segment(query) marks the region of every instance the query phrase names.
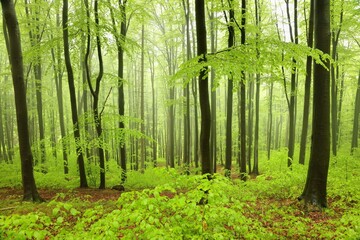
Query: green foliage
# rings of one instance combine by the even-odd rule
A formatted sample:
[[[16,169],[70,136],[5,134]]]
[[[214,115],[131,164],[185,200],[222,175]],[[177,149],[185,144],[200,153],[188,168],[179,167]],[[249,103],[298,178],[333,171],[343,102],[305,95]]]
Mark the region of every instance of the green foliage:
[[[72,193],[60,194],[52,201],[38,205],[28,204],[18,205],[8,201],[17,209],[0,212],[0,238],[19,239],[31,238],[36,239],[52,238],[59,239],[114,239],[118,238],[131,239],[280,239],[292,238],[297,239],[305,238],[328,239],[356,239],[360,233],[360,206],[358,169],[360,164],[352,157],[339,157],[331,161],[328,189],[329,197],[329,208],[321,212],[306,212],[302,205],[295,199],[302,193],[307,167],[294,163],[292,172],[281,166],[286,156],[286,151],[274,151],[270,160],[262,163],[260,171],[262,175],[244,182],[237,180],[230,180],[217,173],[209,181],[207,176],[195,175],[187,176],[175,169],[149,168],[143,173],[130,171],[125,187],[127,191],[122,193],[117,201],[102,201],[93,203],[73,197]],[[199,205],[201,198],[207,198],[207,204]],[[8,207],[2,203],[1,207]]]

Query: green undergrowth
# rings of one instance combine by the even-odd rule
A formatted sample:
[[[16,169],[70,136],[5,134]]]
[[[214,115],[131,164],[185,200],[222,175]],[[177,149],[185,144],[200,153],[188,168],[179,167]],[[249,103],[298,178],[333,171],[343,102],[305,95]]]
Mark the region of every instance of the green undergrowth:
[[[307,168],[294,162],[291,172],[282,165],[284,152],[273,153],[273,159],[262,162],[261,169],[262,174],[255,179],[252,178],[245,182],[236,179],[228,180],[219,172],[209,181],[206,176],[195,175],[187,176],[179,170],[162,168],[156,169],[148,169],[143,173],[129,171],[124,191],[116,201],[103,199],[97,203],[73,197],[64,202],[67,193],[59,194],[56,198],[49,202],[39,204],[25,203],[17,201],[6,201],[1,204],[0,221],[0,239],[172,239],[360,239],[360,185],[359,164],[355,156],[332,159],[329,174],[328,188],[329,208],[320,212],[315,210],[305,211],[304,205],[296,200],[303,190]],[[118,179],[114,178],[114,184]]]

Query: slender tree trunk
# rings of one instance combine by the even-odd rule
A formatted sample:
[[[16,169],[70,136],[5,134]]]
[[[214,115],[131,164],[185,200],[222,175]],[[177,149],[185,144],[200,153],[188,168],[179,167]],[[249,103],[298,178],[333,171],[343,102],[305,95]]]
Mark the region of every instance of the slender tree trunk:
[[[124,50],[123,45],[125,41],[127,31],[126,20],[127,22],[126,8],[127,0],[120,0],[118,2],[121,15],[120,34],[120,39],[116,33],[117,31],[116,27],[115,18],[112,8],[110,6],[110,11],[112,22],[115,40],[117,45],[118,65],[118,112],[120,117],[119,124],[120,135],[122,140],[119,144],[120,160],[120,166],[122,170],[121,173],[121,184],[123,184],[127,177],[126,173],[127,167],[126,165],[127,161],[126,156],[125,139],[125,135],[124,131],[125,127],[124,120],[125,108],[124,85]]]
[[[241,180],[246,180],[246,126],[246,105],[245,84],[245,73],[243,70],[241,74],[240,91],[240,111],[241,109],[240,116],[240,139],[241,137],[240,146],[240,176]],[[241,44],[244,45],[246,40],[245,36],[246,12],[246,0],[242,0],[242,7],[241,30]]]
[[[327,180],[330,156],[330,75],[327,69],[325,69],[321,64],[314,64],[314,81],[313,104],[313,117],[312,138],[312,142],[308,172],[305,187],[303,192],[299,199],[304,199],[306,204],[310,203],[319,207],[327,207]],[[314,24],[315,48],[320,50],[326,54],[330,54],[330,0],[315,0],[315,13]],[[330,68],[330,63],[328,60],[324,63],[327,68]]]
[[[35,79],[36,99],[36,105],[38,121],[39,131],[39,143],[40,141],[39,147],[40,153],[39,155],[42,165],[45,163],[46,156],[45,141],[45,130],[43,117],[42,98],[42,70],[41,57],[39,52],[37,51],[33,65],[34,75]],[[41,39],[40,29],[39,22],[39,13],[38,6],[35,6],[36,10],[34,12],[34,16],[30,16],[28,5],[30,4],[25,0],[26,7],[25,5],[26,14],[28,18],[33,18],[36,26],[33,31],[31,24],[29,24],[30,29],[29,33],[31,45],[34,48],[40,45]],[[42,171],[46,172],[44,166],[41,165]],[[33,3],[38,4],[36,1]]]
[[[358,140],[359,126],[359,122],[360,104],[360,72],[359,70],[358,83],[358,84],[356,92],[356,97],[354,107],[354,115],[352,135],[351,150],[351,154],[353,154],[354,150],[354,149],[358,147]]]
[[[248,171],[250,175],[251,171],[251,167],[252,163],[251,162],[252,158],[253,142],[254,138],[253,134],[254,124],[253,126],[254,114],[254,81],[252,78],[250,81],[249,79],[248,89],[249,89],[247,93],[248,95],[248,100],[247,104],[248,108],[248,116],[247,135],[248,151],[246,156],[247,158]],[[250,77],[253,78],[253,76]]]
[[[70,57],[68,25],[68,0],[63,0],[63,15],[62,19],[64,52],[65,63],[67,71],[68,76],[68,80],[70,95],[72,118],[74,133],[75,142],[76,144],[77,162],[79,166],[80,180],[80,188],[87,188],[88,186],[86,177],[84,161],[83,156],[83,152],[80,145],[80,131],[78,123],[78,120],[76,96],[73,72]]]
[[[187,174],[190,174],[189,168],[190,164],[190,147],[191,149],[190,141],[191,137],[190,126],[190,89],[189,84],[191,83],[187,83],[184,89],[184,96],[186,100],[184,119],[184,161],[185,169]],[[191,45],[190,36],[191,38],[190,31],[190,5],[189,0],[185,1],[185,0],[182,1],[183,4],[185,16],[186,26],[186,59],[189,60],[191,59]]]
[[[210,153],[210,146],[209,146],[211,126],[211,117],[209,97],[207,67],[204,67],[199,74],[199,98],[201,114],[201,121],[200,144],[200,156],[202,167],[202,174],[211,174]],[[206,62],[207,47],[205,15],[205,5],[204,0],[196,0],[195,5],[195,11],[197,43],[197,55],[200,56],[200,62]]]
[[[344,89],[344,85],[345,75],[343,71],[342,72],[341,81],[340,85],[339,94],[338,112],[338,122],[337,120],[338,126],[337,125],[338,131],[338,138],[337,140],[338,144],[338,148],[340,148],[341,141],[340,134],[341,136],[340,129],[341,122],[342,110],[343,99]]]
[[[288,144],[288,160],[287,164],[290,169],[291,167],[294,155],[295,141],[295,132],[296,110],[296,82],[297,74],[296,61],[294,57],[292,60],[293,66],[291,76],[291,89],[289,105],[289,135]],[[286,5],[288,20],[289,29],[290,33],[291,41],[296,44],[298,44],[298,38],[297,15],[297,0],[295,0],[294,3],[294,33],[293,35],[289,6],[289,1],[286,1]]]
[[[225,175],[230,178],[231,177],[232,159],[232,126],[233,104],[233,74],[229,73],[227,88],[227,92],[226,123],[226,129],[225,162]],[[235,37],[234,24],[235,18],[234,14],[233,1],[231,0],[229,2],[229,20],[225,14],[225,17],[227,22],[228,34],[228,48],[234,47],[235,43]]]
[[[254,147],[254,165],[252,173],[256,176],[259,175],[259,171],[258,167],[259,157],[258,150],[259,152],[259,122],[260,100],[260,75],[258,72],[256,75],[256,84],[255,103],[255,120]]]
[[[256,73],[256,83],[255,104],[255,126],[254,147],[254,163],[253,174],[257,176],[259,174],[258,163],[258,159],[259,159],[258,155],[259,135],[259,114],[260,108],[259,110],[260,100],[260,73]],[[255,0],[255,6],[256,24],[258,27],[260,33],[261,31],[261,25],[260,27],[261,21],[261,17],[260,8],[258,0]],[[260,40],[260,36],[258,32],[256,35],[256,44],[257,58],[261,57],[260,56],[260,52],[258,48],[258,44]],[[250,164],[249,167],[250,169]]]
[[[305,163],[306,148],[308,129],[308,125],[310,105],[310,97],[311,83],[312,67],[313,61],[311,56],[308,56],[306,62],[306,76],[305,80],[304,101],[303,116],[302,127],[300,147],[299,160],[300,165]],[[308,47],[312,48],[313,46],[313,42],[314,20],[314,0],[311,0],[310,5],[309,25],[307,43]]]
[[[144,47],[145,33],[144,24],[142,24],[142,28],[141,47],[141,89],[140,104],[141,104],[140,108],[141,128],[141,133],[145,134],[145,112],[144,91],[144,74],[145,69],[144,62]],[[140,166],[140,170],[143,172],[145,169],[145,160],[146,156],[145,149],[145,138],[141,137],[141,145]]]
[[[272,131],[273,125],[273,89],[274,83],[272,82],[270,83],[269,94],[269,107],[268,118],[267,137],[267,159],[270,160],[271,151],[272,141],[273,136],[272,138],[273,129]],[[275,148],[276,146],[276,141],[274,141],[275,143],[273,146],[273,148],[275,144]]]
[[[21,163],[21,167],[23,190],[23,200],[28,201],[40,202],[43,201],[38,192],[35,182],[33,171],[33,157],[29,140],[28,115],[26,99],[26,91],[25,87],[23,63],[20,33],[18,22],[15,10],[14,2],[11,0],[1,0],[2,10],[9,38],[9,57],[11,65],[11,70],[13,82],[14,90],[16,111],[18,134]]]
[[[330,65],[331,87],[331,123],[332,153],[335,157],[337,155],[337,151],[338,145],[337,147],[338,131],[338,102],[337,97],[338,93],[337,80],[337,75],[335,72],[337,68],[333,65]],[[336,62],[337,60],[337,50],[341,29],[343,18],[343,3],[344,1],[342,0],[339,25],[340,26],[337,30],[333,30],[331,36],[332,51],[331,52],[332,57]]]
[[[102,118],[101,113],[99,109],[99,103],[100,85],[103,75],[103,64],[101,44],[100,37],[99,29],[98,0],[94,0],[94,10],[96,30],[96,44],[97,52],[99,63],[99,72],[96,79],[96,84],[95,89],[91,88],[91,92],[93,96],[93,109],[95,128],[97,133],[98,141],[100,141],[98,149],[99,160],[100,172],[100,182],[99,189],[105,189],[105,152],[103,146],[104,139],[102,125]],[[89,87],[91,85],[90,78],[88,77]]]
[[[155,57],[150,57],[150,53],[149,55],[149,59],[151,75],[151,79],[152,99],[152,107],[153,105],[152,114],[152,136],[153,140],[152,145],[152,149],[153,157],[152,155],[153,163],[153,167],[157,167],[157,158],[158,154],[157,152],[157,148],[158,142],[157,144],[158,139],[157,128],[157,106],[155,88]]]
[[[60,132],[62,140],[61,144],[62,146],[62,154],[64,169],[64,174],[68,174],[68,163],[67,144],[65,139],[66,135],[65,122],[64,108],[63,97],[63,80],[62,82],[63,72],[61,62],[61,47],[59,42],[56,47],[56,54],[54,48],[51,49],[51,52],[53,64],[54,77],[55,81],[55,86],[57,95],[58,105],[59,120],[60,128]],[[56,26],[60,28],[60,14],[57,9],[56,18]]]
[[[212,168],[214,173],[217,171],[217,116],[217,111],[216,113],[217,105],[216,93],[215,78],[215,69],[211,68],[211,107],[212,119],[211,126],[210,147],[210,155]],[[213,10],[209,15],[210,25],[210,34],[211,48],[211,52],[216,52],[217,46],[217,29],[215,23],[215,14]]]

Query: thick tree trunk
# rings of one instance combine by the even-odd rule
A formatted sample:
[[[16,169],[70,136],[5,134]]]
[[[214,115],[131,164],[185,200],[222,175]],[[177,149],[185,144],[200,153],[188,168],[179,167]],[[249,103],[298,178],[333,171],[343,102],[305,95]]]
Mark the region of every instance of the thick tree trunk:
[[[201,121],[200,144],[200,157],[202,165],[202,174],[211,173],[210,154],[210,147],[209,140],[210,142],[211,121],[211,117],[209,97],[208,82],[207,67],[204,67],[199,74],[199,98],[201,114]],[[207,47],[206,31],[205,14],[205,7],[204,0],[196,0],[195,5],[195,9],[197,44],[197,55],[201,58],[198,60],[202,62],[206,61]]]
[[[68,0],[63,0],[63,20],[62,18],[63,24],[62,23],[63,30],[64,52],[65,63],[67,71],[70,96],[71,107],[72,115],[72,119],[74,131],[74,136],[76,145],[77,161],[79,166],[80,182],[80,188],[87,188],[88,186],[86,178],[85,167],[84,163],[83,152],[79,144],[80,140],[80,131],[78,123],[77,105],[76,100],[76,94],[75,90],[74,77],[70,57],[68,25]]]
[[[18,133],[20,153],[22,180],[24,193],[23,194],[23,200],[28,201],[33,201],[38,202],[43,201],[38,192],[35,182],[33,171],[33,157],[29,140],[28,117],[26,98],[26,92],[24,78],[23,62],[19,27],[15,10],[14,2],[11,0],[1,0],[2,10],[9,37],[9,56],[13,81],[15,100]]]
[[[312,142],[309,165],[306,183],[303,193],[298,199],[305,199],[305,204],[309,203],[321,207],[327,207],[327,192],[326,192],[329,163],[330,153],[330,75],[327,69],[319,64],[314,64],[314,81],[313,104],[313,117],[312,138]],[[330,0],[315,0],[315,17],[314,21],[315,47],[326,54],[330,54]],[[329,68],[331,63],[327,60],[324,64]]]

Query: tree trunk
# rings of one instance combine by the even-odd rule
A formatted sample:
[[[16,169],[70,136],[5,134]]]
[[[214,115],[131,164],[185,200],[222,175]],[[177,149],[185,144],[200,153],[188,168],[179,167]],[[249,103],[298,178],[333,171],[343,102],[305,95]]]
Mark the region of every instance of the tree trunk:
[[[62,19],[64,52],[65,63],[67,71],[70,96],[71,108],[75,142],[76,144],[77,162],[79,166],[80,180],[80,188],[87,188],[88,186],[86,177],[84,161],[83,156],[83,152],[80,145],[80,131],[78,123],[77,104],[76,100],[76,96],[73,72],[70,57],[69,41],[68,24],[68,0],[63,0],[63,15]]]
[[[227,89],[227,94],[226,117],[226,134],[225,157],[225,176],[231,178],[232,152],[232,126],[233,104],[233,77],[232,73],[229,73]],[[227,22],[228,34],[228,48],[234,47],[235,43],[235,37],[234,24],[235,18],[234,14],[233,1],[231,0],[229,2],[229,20],[227,20],[227,16],[225,16]]]
[[[331,123],[332,153],[335,157],[337,155],[337,151],[338,145],[337,147],[338,131],[338,105],[337,96],[338,92],[337,81],[337,75],[335,72],[337,68],[333,65],[330,65],[331,87]],[[333,60],[337,62],[338,58],[337,50],[341,29],[343,18],[343,0],[342,1],[342,5],[341,7],[339,27],[338,29],[332,31],[331,38],[332,49],[331,54]]]
[[[353,153],[354,149],[358,147],[358,141],[359,123],[360,104],[360,72],[359,70],[358,83],[356,93],[356,97],[355,102],[353,124],[352,136],[351,151],[351,156]]]
[[[337,122],[338,126],[337,125],[338,131],[338,138],[337,140],[338,146],[339,149],[341,144],[340,131],[341,120],[342,112],[343,98],[344,90],[344,86],[345,74],[343,70],[342,69],[341,80],[339,92],[338,110],[338,118]],[[338,72],[339,74],[339,71]]]
[[[258,72],[256,75],[256,84],[255,103],[255,120],[254,147],[254,164],[252,173],[256,176],[259,175],[258,163],[259,157],[258,151],[259,145],[259,113],[260,109],[259,105],[260,101],[260,75]]]
[[[43,115],[42,100],[42,72],[41,55],[37,49],[35,55],[35,60],[33,63],[34,76],[35,78],[36,105],[38,121],[39,131],[39,137],[40,135],[39,142],[40,142],[39,147],[40,152],[39,156],[41,164],[42,171],[46,172],[46,171],[43,165],[45,162],[46,157],[45,142],[45,135]],[[25,0],[25,8],[26,14],[28,18],[34,18],[35,26],[33,31],[31,24],[29,24],[30,29],[29,34],[32,49],[40,45],[41,37],[39,22],[39,11],[38,6],[35,6],[36,10],[34,12],[35,17],[30,15],[28,6],[28,2]],[[34,4],[37,4],[36,0]]]
[[[202,174],[211,174],[210,153],[210,145],[209,147],[211,124],[211,117],[209,97],[207,67],[200,70],[199,77],[199,97],[201,116],[200,146],[200,158],[202,166]],[[200,58],[199,61],[206,62],[207,46],[206,32],[205,13],[205,7],[204,0],[196,0],[195,5],[196,30],[197,40],[197,54]]]
[[[246,108],[245,81],[245,73],[243,70],[241,74],[240,91],[240,111],[241,109],[240,116],[240,139],[241,137],[240,146],[240,176],[241,180],[246,180],[246,142]],[[242,4],[241,35],[241,44],[244,45],[246,40],[245,36],[246,12],[246,0],[242,0]]]
[[[190,91],[189,84],[191,83],[187,83],[184,89],[184,96],[186,100],[186,102],[184,114],[184,160],[185,170],[187,174],[190,174],[189,168],[190,166],[190,147],[191,149],[190,141],[191,137],[190,126]],[[186,59],[189,60],[191,59],[191,55],[190,26],[190,5],[189,0],[185,1],[185,0],[182,1],[183,4],[186,24]]]
[[[145,112],[144,91],[144,74],[145,69],[144,62],[144,47],[145,33],[144,24],[142,24],[141,39],[141,84],[140,82],[141,87],[140,94],[141,92],[140,101],[140,105],[141,103],[140,109],[141,129],[141,133],[145,135]],[[140,166],[140,170],[143,172],[145,169],[145,160],[146,156],[145,149],[145,138],[143,137],[139,140],[141,141]]]
[[[60,43],[58,43],[56,47],[56,53],[55,55],[55,50],[53,47],[51,50],[52,59],[53,63],[53,67],[55,83],[56,92],[57,94],[59,117],[60,132],[62,140],[61,144],[62,146],[62,154],[64,169],[64,174],[68,174],[69,169],[68,168],[67,144],[65,138],[66,137],[65,122],[64,108],[63,99],[63,83],[62,79],[63,75],[63,72],[61,64],[61,50]],[[60,18],[58,10],[57,9],[56,17],[56,21],[57,27],[60,27]]]
[[[254,89],[255,85],[253,79],[249,79],[248,84],[248,89],[249,89],[247,93],[248,95],[248,100],[247,104],[248,108],[248,116],[247,135],[247,141],[248,149],[246,157],[247,157],[248,172],[251,173],[251,167],[252,163],[251,162],[252,158],[253,142],[254,138],[253,134],[254,124],[253,126],[254,114]],[[250,77],[253,78],[253,76]]]
[[[254,167],[252,172],[256,177],[259,173],[258,164],[258,158],[259,132],[259,119],[260,91],[260,73],[256,73],[256,83],[255,104],[255,126],[254,147]],[[259,30],[260,33],[261,31],[261,27],[260,25],[261,21],[260,8],[258,0],[255,0],[255,6],[256,24]],[[256,44],[257,58],[261,57],[260,56],[260,52],[258,48],[258,46],[260,36],[258,32],[256,35]],[[249,167],[250,169],[250,164]]]
[[[287,165],[290,169],[292,164],[294,154],[295,142],[295,132],[296,110],[296,82],[297,74],[296,61],[295,58],[292,59],[293,65],[291,76],[291,89],[289,105],[289,135],[288,142],[288,158]],[[298,38],[297,15],[297,0],[295,0],[294,3],[294,34],[293,36],[292,27],[289,6],[289,1],[286,1],[286,5],[288,20],[289,29],[290,33],[291,41],[296,44],[298,44]]]
[[[105,189],[105,154],[103,146],[104,139],[102,125],[102,115],[101,117],[102,112],[100,112],[99,107],[100,84],[103,76],[103,64],[101,44],[100,37],[99,28],[100,28],[99,24],[98,7],[98,0],[94,0],[94,10],[96,30],[96,44],[97,52],[99,63],[99,72],[97,76],[96,81],[95,89],[91,87],[90,77],[88,75],[88,83],[90,87],[91,92],[93,96],[93,111],[95,127],[97,133],[98,141],[100,141],[98,149],[99,160],[100,172],[100,182],[99,189]],[[87,33],[90,34],[90,32]]]
[[[330,155],[330,75],[327,69],[319,64],[314,64],[314,81],[313,104],[313,117],[312,138],[312,142],[308,172],[305,187],[303,192],[299,199],[304,199],[306,204],[310,203],[319,207],[327,207],[327,194],[326,189]],[[315,0],[315,15],[314,22],[315,48],[320,50],[326,54],[330,54],[330,0]],[[327,68],[330,68],[330,63],[327,59],[324,63]]]
[[[304,101],[303,116],[302,127],[300,147],[299,160],[300,165],[305,163],[306,148],[308,129],[308,125],[310,105],[310,97],[311,83],[312,67],[313,61],[311,56],[308,56],[306,62],[306,76],[305,80]],[[312,48],[313,46],[314,23],[314,0],[311,0],[310,5],[309,25],[307,43],[308,47]]]
[[[267,136],[267,159],[270,160],[271,150],[272,143],[273,125],[273,108],[272,104],[273,98],[273,89],[274,83],[272,82],[270,83],[269,94],[269,108],[268,117]],[[276,142],[275,144],[273,143],[274,144],[273,147],[276,146]]]
[[[33,171],[33,157],[29,140],[28,117],[26,98],[26,92],[24,78],[23,62],[19,27],[13,0],[1,0],[2,10],[9,37],[9,56],[13,81],[15,100],[17,123],[19,143],[21,163],[21,168],[23,188],[23,200],[28,201],[40,202],[43,201],[38,192],[35,182]]]

